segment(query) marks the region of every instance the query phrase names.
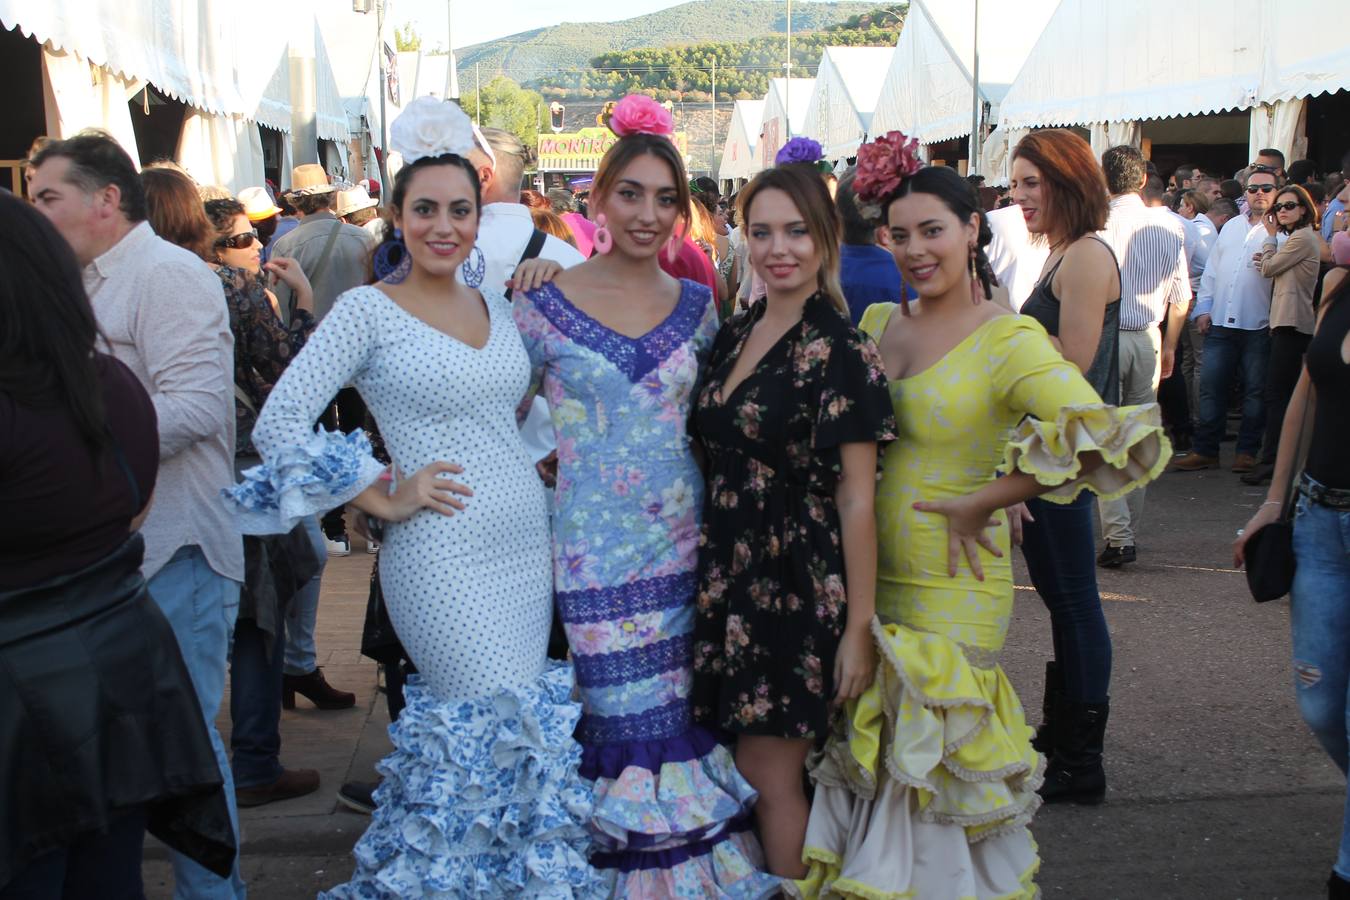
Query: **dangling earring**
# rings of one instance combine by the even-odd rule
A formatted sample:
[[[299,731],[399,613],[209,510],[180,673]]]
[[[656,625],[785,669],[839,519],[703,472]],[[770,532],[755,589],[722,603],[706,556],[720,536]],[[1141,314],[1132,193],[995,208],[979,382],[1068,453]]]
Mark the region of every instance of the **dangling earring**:
[[[607,227],[607,219],[604,213],[599,213],[596,218],[596,227],[592,237],[594,250],[602,255],[607,254],[613,249],[613,238]]]
[[[484,280],[486,264],[485,256],[479,247],[475,246],[470,255],[461,266],[461,274],[466,285],[472,288],[478,288]]]
[[[971,297],[973,305],[979,305],[983,298],[983,289],[978,276],[976,257],[976,249],[974,244],[970,245],[969,257],[971,288]]]
[[[674,265],[678,259],[682,244],[682,240],[672,236],[665,249],[666,256],[669,264]]]
[[[392,240],[383,242],[377,249],[373,258],[373,269],[377,280],[391,284],[398,284],[405,280],[410,273],[412,265],[411,256],[402,240],[401,229],[395,227]]]

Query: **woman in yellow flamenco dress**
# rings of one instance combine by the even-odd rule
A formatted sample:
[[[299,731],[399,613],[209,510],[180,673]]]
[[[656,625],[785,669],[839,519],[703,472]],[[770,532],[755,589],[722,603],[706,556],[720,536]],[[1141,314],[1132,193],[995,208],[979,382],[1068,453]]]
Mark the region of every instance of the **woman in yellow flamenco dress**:
[[[833,736],[810,766],[815,792],[804,851],[811,873],[795,887],[803,897],[946,900],[1035,897],[1039,858],[1028,825],[1040,801],[1036,793],[1043,767],[1016,693],[998,663],[1014,605],[1007,507],[1020,525],[1021,501],[1036,496],[1065,503],[1086,487],[1103,497],[1118,496],[1160,474],[1171,454],[1155,406],[1108,407],[1033,319],[1012,314],[999,304],[983,249],[990,233],[970,186],[952,168],[922,167],[904,136],[894,132],[861,149],[855,188],[862,208],[887,227],[900,272],[919,294],[918,309],[884,303],[868,308],[860,326],[877,341],[887,369],[900,437],[886,450],[876,503],[879,549],[874,635],[880,660],[873,686],[844,709]]]

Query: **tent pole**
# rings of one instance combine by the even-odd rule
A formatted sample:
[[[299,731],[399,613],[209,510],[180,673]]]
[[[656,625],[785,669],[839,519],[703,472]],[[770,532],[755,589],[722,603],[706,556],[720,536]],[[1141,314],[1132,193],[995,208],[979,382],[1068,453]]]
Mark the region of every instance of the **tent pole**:
[[[981,109],[979,79],[979,0],[974,0],[974,33],[972,86],[972,124],[970,136],[968,173],[974,173],[979,163],[980,137],[980,113]]]

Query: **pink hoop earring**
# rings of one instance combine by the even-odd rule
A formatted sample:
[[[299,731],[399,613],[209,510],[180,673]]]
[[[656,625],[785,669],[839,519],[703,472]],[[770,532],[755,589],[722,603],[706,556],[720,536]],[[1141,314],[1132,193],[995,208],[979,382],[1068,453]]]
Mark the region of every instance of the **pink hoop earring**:
[[[672,236],[665,249],[665,253],[669,264],[673,266],[677,262],[682,246],[682,240]]]
[[[596,227],[592,239],[595,251],[603,255],[612,251],[613,243],[612,235],[607,228],[607,220],[605,214],[601,213],[596,216]]]

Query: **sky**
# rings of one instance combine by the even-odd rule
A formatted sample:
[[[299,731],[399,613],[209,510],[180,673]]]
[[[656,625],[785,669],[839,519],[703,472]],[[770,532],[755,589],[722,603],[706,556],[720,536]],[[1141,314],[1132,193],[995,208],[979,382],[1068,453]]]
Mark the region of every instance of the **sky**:
[[[451,5],[454,17],[452,38],[455,49],[521,32],[558,24],[563,21],[582,22],[609,22],[635,17],[678,5],[686,0],[580,0],[570,3],[551,0],[454,0],[387,0],[386,25],[391,35],[393,27],[410,20],[415,22],[426,48],[445,43],[447,5]]]

